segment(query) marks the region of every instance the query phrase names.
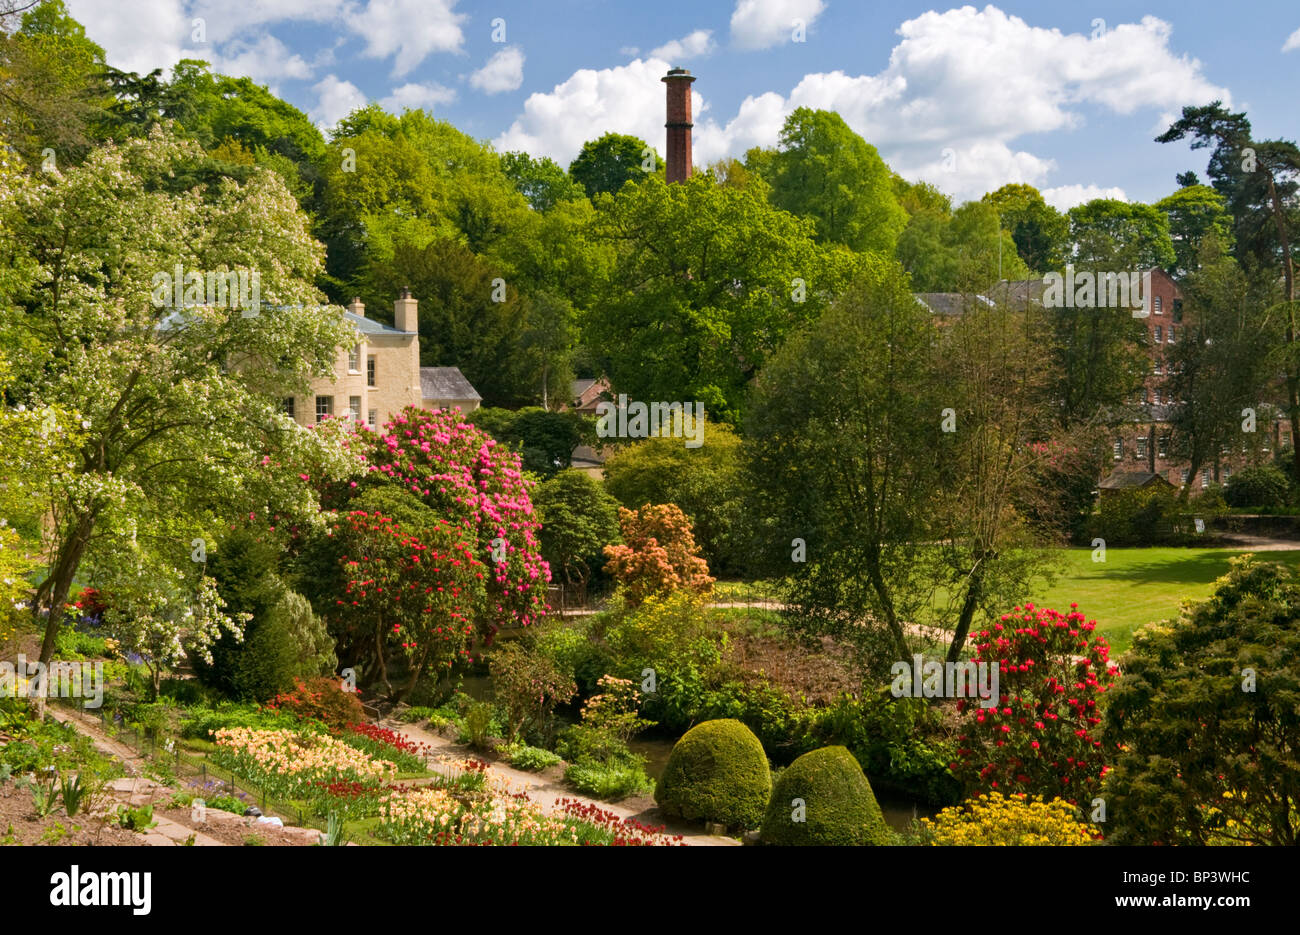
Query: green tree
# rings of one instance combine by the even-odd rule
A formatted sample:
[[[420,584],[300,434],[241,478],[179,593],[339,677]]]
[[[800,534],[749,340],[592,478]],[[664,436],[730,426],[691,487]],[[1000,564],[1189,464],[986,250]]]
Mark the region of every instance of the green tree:
[[[1103,791],[1108,803],[1107,841],[1116,844],[1212,845],[1233,844],[1294,846],[1300,838],[1300,720],[1293,700],[1300,694],[1300,583],[1293,569],[1248,555],[1233,559],[1228,575],[1218,581],[1211,598],[1184,611],[1179,620],[1150,625],[1135,633],[1132,650],[1120,661],[1124,675],[1111,690],[1105,713],[1104,740],[1121,746]]]
[[[873,146],[852,131],[838,113],[801,107],[790,114],[782,129],[779,151],[771,158],[770,174],[773,204],[814,221],[819,241],[843,244],[856,251],[869,250],[891,255],[908,217],[893,194],[892,174]]]
[[[0,301],[0,344],[11,350],[18,403],[63,409],[82,425],[84,441],[73,459],[49,465],[47,552],[51,564],[37,590],[33,613],[50,610],[41,659],[50,660],[71,581],[87,555],[109,563],[136,539],[150,568],[190,567],[191,539],[203,536],[212,517],[264,509],[301,513],[312,499],[297,474],[341,476],[354,469],[328,431],[303,433],[279,411],[278,399],[306,390],[309,377],[331,373],[337,350],[348,338],[340,309],[322,309],[311,282],[321,265],[321,249],[308,235],[306,219],[277,175],[261,169],[245,184],[230,183],[215,191],[174,191],[175,176],[202,157],[202,151],[157,129],[146,139],[95,150],[83,164],[39,181],[5,179],[0,196],[0,257],[19,275],[5,279]],[[240,270],[260,274],[261,314],[210,305],[185,309],[154,305],[155,273],[171,273],[178,264],[186,271]],[[277,454],[263,465],[263,452]]]
[[[0,30],[0,135],[13,145],[30,168],[43,167],[49,149],[58,167],[77,162],[93,147],[112,95],[101,75],[104,65],[104,50],[86,37],[83,26],[69,16],[62,0],[45,0],[22,13],[20,27],[11,33]]]
[[[1232,220],[1226,209],[1223,196],[1208,186],[1193,184],[1182,188],[1158,202],[1154,206],[1167,215],[1176,257],[1175,274],[1182,278],[1196,270],[1201,245],[1207,234],[1213,232],[1221,244],[1231,247],[1232,241]]]
[[[503,171],[529,203],[534,210],[545,212],[550,210],[559,202],[584,197],[585,191],[581,185],[570,178],[564,169],[547,156],[536,160],[525,152],[508,152],[501,156]]]
[[[1001,279],[1016,280],[1026,278],[1030,271],[1017,253],[1011,233],[1001,227],[995,209],[984,202],[968,202],[946,217],[930,210],[923,210],[912,216],[898,242],[897,257],[912,276],[914,288],[922,292],[985,292]]]
[[[1155,206],[1109,199],[1096,199],[1069,209],[1068,214],[1074,264],[1082,269],[1113,271],[1128,270],[1171,269],[1175,265],[1176,255],[1170,233],[1169,220],[1165,213]]]
[[[652,172],[657,173],[663,170],[664,164],[652,147],[639,137],[610,132],[596,140],[587,142],[569,168],[569,175],[573,181],[581,185],[589,197],[593,198],[600,193],[617,194],[628,181],[639,179]]]
[[[548,479],[570,467],[572,451],[585,441],[594,440],[594,426],[590,418],[571,411],[552,412],[538,407],[526,407],[519,410],[509,410],[484,407],[474,411],[468,417],[469,421],[488,432],[499,441],[519,448],[523,468]]]
[[[1189,478],[1196,477],[1203,466],[1213,465],[1217,477],[1220,452],[1238,449],[1245,437],[1242,431],[1243,408],[1255,409],[1258,422],[1267,427],[1270,421],[1262,404],[1276,373],[1276,355],[1285,323],[1270,300],[1275,294],[1275,285],[1256,277],[1252,281],[1212,233],[1203,240],[1196,270],[1184,283],[1184,320],[1179,341],[1165,352],[1170,367],[1162,388],[1167,398],[1177,401],[1169,413],[1171,454],[1188,462]],[[1188,482],[1180,497],[1185,503],[1193,486]]]
[[[623,189],[618,197],[600,201],[599,234],[618,250],[608,283],[597,292],[583,325],[584,343],[598,355],[614,386],[636,400],[701,401],[712,419],[734,422],[740,414],[745,387],[790,330],[814,317],[840,283],[837,272],[812,243],[811,224],[771,207],[758,189],[717,186],[706,176],[671,185],[655,177]]]
[[[982,201],[991,206],[1000,217],[1002,227],[1010,231],[1020,258],[1031,271],[1042,273],[1055,268],[1060,264],[1062,252],[1065,248],[1069,227],[1066,217],[1045,202],[1040,192],[1031,185],[1011,183],[983,196]]]
[[[937,330],[929,312],[914,301],[906,274],[892,263],[877,260],[813,326],[791,337],[758,376],[744,434],[754,509],[763,524],[755,557],[768,572],[791,580],[788,602],[797,608],[790,625],[817,637],[832,635],[852,645],[868,671],[908,656],[904,621],[914,620],[931,599],[924,550],[933,530],[930,502],[941,458],[941,410],[952,403],[933,377]]]
[[[1300,439],[1300,356],[1296,352],[1297,339],[1295,269],[1292,245],[1300,228],[1296,204],[1300,183],[1300,148],[1286,140],[1253,140],[1252,127],[1244,112],[1231,113],[1217,100],[1208,105],[1184,107],[1181,118],[1155,140],[1166,143],[1192,137],[1191,149],[1213,148],[1207,171],[1216,190],[1224,196],[1233,218],[1236,255],[1248,271],[1265,270],[1282,277],[1285,326],[1283,366],[1286,374],[1288,414],[1293,438]],[[1296,470],[1300,474],[1300,443],[1292,451]]]
[[[681,509],[691,522],[701,553],[716,572],[742,570],[747,544],[747,508],[740,439],[729,425],[708,422],[704,429],[702,446],[688,450],[679,437],[653,437],[618,449],[604,464],[605,488],[624,506],[634,510],[649,503],[673,503]]]
[[[579,471],[565,470],[540,484],[534,494],[534,505],[540,515],[542,526],[539,536],[543,555],[554,571],[559,571],[568,584],[584,589],[594,567],[599,567],[603,548],[607,545],[619,543],[618,502],[603,489],[600,483]]]
[[[361,297],[383,309],[404,286],[419,300],[420,363],[424,366],[457,366],[489,406],[516,406],[537,403],[547,396],[567,396],[569,328],[570,309],[560,300],[548,295],[531,301],[501,275],[501,269],[457,240],[449,238],[435,240],[423,249],[410,240],[397,244],[390,260],[371,256],[359,293]]]

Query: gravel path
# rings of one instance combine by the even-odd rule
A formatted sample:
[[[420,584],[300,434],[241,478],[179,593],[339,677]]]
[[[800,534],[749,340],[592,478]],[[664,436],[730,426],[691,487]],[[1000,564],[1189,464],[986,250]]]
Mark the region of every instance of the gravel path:
[[[696,846],[738,846],[740,842],[733,838],[705,833],[699,826],[671,821],[665,818],[648,798],[631,799],[623,803],[610,803],[583,796],[565,786],[554,768],[541,774],[519,770],[502,761],[489,762],[489,770],[509,781],[511,792],[526,792],[531,800],[548,814],[558,811],[558,800],[563,799],[575,800],[651,826],[667,825],[668,833],[681,835],[685,844]],[[471,756],[482,758],[470,749],[436,733],[410,723],[387,719],[379,723],[413,742],[428,745],[436,755],[459,759]]]

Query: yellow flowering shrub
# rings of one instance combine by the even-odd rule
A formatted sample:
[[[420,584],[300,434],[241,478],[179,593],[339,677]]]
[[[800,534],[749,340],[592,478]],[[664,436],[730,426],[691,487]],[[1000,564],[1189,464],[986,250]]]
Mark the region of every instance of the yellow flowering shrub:
[[[1080,821],[1075,807],[1060,799],[1036,800],[1019,793],[1007,796],[995,792],[976,796],[957,806],[946,808],[933,819],[922,819],[922,827],[927,843],[934,846],[1042,846],[1090,845],[1101,839],[1092,825]]]

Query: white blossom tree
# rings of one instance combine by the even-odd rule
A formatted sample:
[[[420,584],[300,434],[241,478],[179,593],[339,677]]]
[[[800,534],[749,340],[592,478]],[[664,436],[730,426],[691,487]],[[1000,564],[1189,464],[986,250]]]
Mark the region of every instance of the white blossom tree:
[[[96,149],[80,166],[34,175],[0,173],[0,346],[14,371],[10,404],[67,413],[80,435],[73,451],[50,458],[39,485],[49,566],[33,597],[36,621],[47,615],[41,660],[49,662],[73,578],[84,561],[108,565],[140,548],[153,569],[169,569],[168,579],[198,581],[201,567],[191,562],[193,541],[237,515],[270,511],[304,517],[316,515],[315,494],[299,476],[339,478],[357,467],[333,432],[305,431],[280,411],[279,399],[305,390],[309,377],[331,373],[337,348],[352,340],[339,308],[323,307],[313,283],[322,270],[323,247],[310,237],[308,220],[275,172],[257,170],[243,183],[221,176],[197,145],[182,141],[167,127],[155,127],[147,138]],[[185,272],[259,273],[262,306],[255,310],[207,305],[177,308],[154,305],[154,276],[179,267]]]

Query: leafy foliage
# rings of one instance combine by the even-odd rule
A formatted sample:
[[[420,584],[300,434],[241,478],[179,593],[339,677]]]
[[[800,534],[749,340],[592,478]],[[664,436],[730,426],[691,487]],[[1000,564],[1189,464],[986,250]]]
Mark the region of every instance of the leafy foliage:
[[[1247,555],[1235,559],[1209,599],[1186,610],[1178,621],[1146,627],[1135,635],[1132,650],[1123,659],[1124,676],[1110,693],[1103,738],[1120,749],[1104,787],[1108,806],[1108,842],[1119,844],[1241,844],[1294,846],[1300,836],[1300,769],[1300,722],[1295,701],[1300,694],[1300,580],[1292,569]]]

